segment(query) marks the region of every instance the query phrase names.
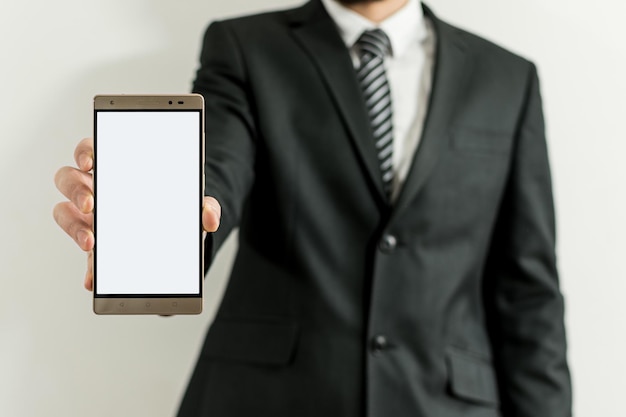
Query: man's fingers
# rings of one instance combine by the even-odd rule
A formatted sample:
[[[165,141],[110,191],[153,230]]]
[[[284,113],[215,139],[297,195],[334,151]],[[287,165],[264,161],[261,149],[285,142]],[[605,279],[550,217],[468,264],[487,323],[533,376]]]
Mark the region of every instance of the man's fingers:
[[[88,262],[87,271],[85,276],[84,285],[85,289],[90,290],[88,291],[93,291],[93,251],[90,251],[88,255]]]
[[[93,186],[93,180],[90,172],[93,168],[93,141],[90,137],[82,140],[75,149],[74,156],[78,169],[70,167],[63,167],[55,175],[55,184],[61,193],[70,200],[57,204],[53,210],[53,216],[56,222],[78,245],[83,250],[89,252],[87,272],[85,276],[84,285],[87,290],[93,290],[93,249],[95,242],[93,231],[93,212],[94,207]]]
[[[77,165],[80,170],[86,172],[90,171],[93,167],[93,138],[86,138],[81,140],[75,149],[74,156]]]
[[[203,227],[206,232],[213,232],[217,231],[220,223],[221,213],[221,207],[215,198],[211,197],[204,197],[204,203],[202,221],[203,219]]]
[[[91,174],[86,173],[74,168],[68,167],[63,167],[55,174],[55,184],[59,191],[72,202],[82,213],[90,213],[94,207],[94,202],[92,188],[93,180]]]
[[[91,213],[86,214],[79,211],[73,203],[69,202],[63,202],[58,204],[54,207],[53,214],[54,218],[57,223],[79,246],[83,251],[91,251],[95,242],[94,236],[92,231],[93,217]]]

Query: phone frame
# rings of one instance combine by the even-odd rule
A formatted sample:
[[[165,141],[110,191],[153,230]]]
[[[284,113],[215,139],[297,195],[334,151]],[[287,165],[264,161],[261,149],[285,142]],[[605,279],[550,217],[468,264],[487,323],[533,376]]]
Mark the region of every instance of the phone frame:
[[[93,251],[93,312],[100,315],[149,314],[163,315],[200,314],[203,308],[204,260],[204,241],[202,225],[202,212],[204,189],[204,120],[204,98],[198,94],[158,95],[123,95],[96,95],[93,100],[94,120],[94,167],[93,171],[94,197],[94,233],[96,241]],[[199,150],[200,154],[199,167],[200,180],[198,221],[199,259],[198,271],[199,289],[198,294],[97,294],[97,264],[98,260],[97,249],[97,206],[98,145],[97,126],[98,111],[196,111],[200,112],[199,133]]]

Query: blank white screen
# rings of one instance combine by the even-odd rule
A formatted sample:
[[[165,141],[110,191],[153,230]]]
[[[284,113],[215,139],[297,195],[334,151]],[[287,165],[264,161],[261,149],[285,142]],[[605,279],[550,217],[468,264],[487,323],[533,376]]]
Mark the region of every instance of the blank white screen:
[[[96,117],[96,161],[95,165],[96,221],[95,235],[96,239],[96,295],[134,294],[199,294],[200,290],[201,179],[200,166],[200,112],[134,111],[98,111]]]

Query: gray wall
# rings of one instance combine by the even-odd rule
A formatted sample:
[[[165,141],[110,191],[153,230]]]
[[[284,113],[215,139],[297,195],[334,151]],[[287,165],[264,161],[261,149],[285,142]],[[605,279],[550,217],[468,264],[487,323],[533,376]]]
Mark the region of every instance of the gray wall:
[[[176,408],[205,332],[220,296],[234,246],[232,240],[207,280],[205,313],[197,317],[96,317],[91,311],[91,295],[82,288],[86,257],[54,224],[50,210],[62,198],[53,185],[53,173],[62,165],[71,164],[74,145],[83,137],[91,135],[91,98],[95,93],[136,92],[184,92],[189,91],[204,28],[211,19],[299,3],[285,0],[174,1],[158,0],[26,1],[6,0],[0,14],[0,159],[0,325],[0,415],[13,417],[142,415],[171,416]],[[626,225],[624,116],[626,108],[626,28],[623,24],[626,6],[619,0],[597,0],[593,6],[581,0],[529,0],[522,2],[495,0],[431,0],[429,4],[439,16],[494,40],[536,62],[541,76],[553,169],[559,225],[559,254],[563,288],[568,300],[567,320],[571,346],[570,355],[575,381],[577,416],[623,416],[621,375],[626,371],[626,339],[620,319],[626,318],[626,265],[623,254]]]

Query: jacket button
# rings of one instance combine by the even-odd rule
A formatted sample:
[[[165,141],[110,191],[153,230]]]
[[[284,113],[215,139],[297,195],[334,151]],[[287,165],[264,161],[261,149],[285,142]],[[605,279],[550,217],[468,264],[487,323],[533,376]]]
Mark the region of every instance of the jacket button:
[[[387,339],[384,335],[377,335],[372,339],[371,344],[371,348],[374,353],[380,352],[387,349],[389,347],[389,343]]]
[[[398,243],[397,238],[393,235],[389,234],[385,234],[382,238],[379,243],[379,249],[384,253],[389,253],[393,252],[396,248]]]

